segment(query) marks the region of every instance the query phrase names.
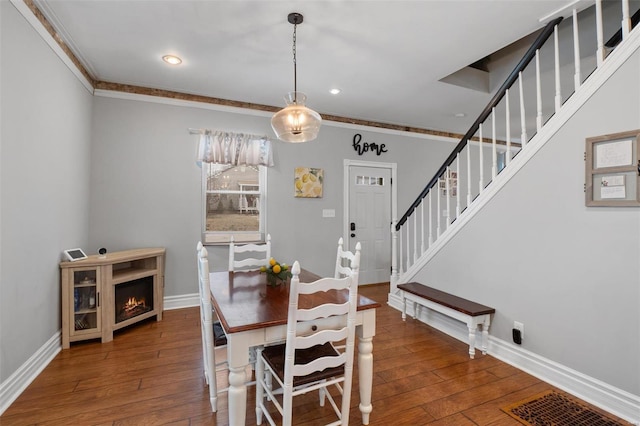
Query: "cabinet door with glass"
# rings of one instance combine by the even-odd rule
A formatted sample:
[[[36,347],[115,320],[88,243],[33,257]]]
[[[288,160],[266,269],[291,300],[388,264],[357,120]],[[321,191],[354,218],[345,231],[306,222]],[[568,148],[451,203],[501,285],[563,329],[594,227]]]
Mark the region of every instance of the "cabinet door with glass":
[[[63,271],[63,301],[67,306],[67,310],[63,305],[63,348],[69,347],[69,342],[101,337],[102,326],[100,300],[100,267],[92,268],[70,268]]]

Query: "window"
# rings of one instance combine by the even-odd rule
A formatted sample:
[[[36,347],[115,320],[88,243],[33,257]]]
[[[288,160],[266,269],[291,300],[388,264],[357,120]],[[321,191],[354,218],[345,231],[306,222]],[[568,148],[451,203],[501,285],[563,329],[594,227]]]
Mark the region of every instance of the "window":
[[[264,241],[266,233],[265,229],[266,183],[266,167],[262,166],[233,165],[206,163],[202,163],[203,179],[202,183],[204,204],[203,211],[203,240],[204,244],[228,243],[233,235],[235,242]]]

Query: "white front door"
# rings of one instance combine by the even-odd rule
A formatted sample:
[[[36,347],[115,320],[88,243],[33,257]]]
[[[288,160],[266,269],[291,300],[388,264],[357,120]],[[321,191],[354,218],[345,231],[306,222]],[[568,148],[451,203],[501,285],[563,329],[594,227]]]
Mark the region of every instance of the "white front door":
[[[388,167],[376,167],[349,165],[348,180],[348,215],[344,215],[347,221],[345,240],[348,242],[348,248],[353,251],[357,242],[361,242],[361,260],[359,276],[359,284],[366,284],[388,282],[390,277],[391,253],[390,231],[392,206],[392,192],[391,185],[392,169]]]

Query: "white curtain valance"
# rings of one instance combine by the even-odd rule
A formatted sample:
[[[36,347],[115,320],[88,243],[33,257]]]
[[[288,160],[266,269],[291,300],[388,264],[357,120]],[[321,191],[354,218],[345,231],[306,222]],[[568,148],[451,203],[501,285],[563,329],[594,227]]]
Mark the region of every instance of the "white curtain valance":
[[[196,158],[196,162],[200,167],[202,163],[211,163],[237,165],[261,165],[269,167],[273,166],[273,159],[271,145],[271,141],[265,136],[210,130],[197,131],[200,135]]]

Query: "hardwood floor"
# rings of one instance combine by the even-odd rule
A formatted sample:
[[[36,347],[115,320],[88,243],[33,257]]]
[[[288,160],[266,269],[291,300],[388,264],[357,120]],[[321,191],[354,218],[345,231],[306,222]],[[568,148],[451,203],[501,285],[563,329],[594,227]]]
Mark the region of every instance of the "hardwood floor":
[[[0,425],[228,425],[227,400],[226,395],[219,396],[218,413],[211,413],[208,396],[202,372],[202,355],[198,307],[177,310],[165,311],[161,323],[150,320],[120,331],[110,343],[88,342],[73,344],[71,349],[62,351],[0,418]],[[400,313],[386,305],[388,285],[362,286],[360,292],[382,303],[377,316],[377,334],[374,340],[374,375],[372,425],[490,425],[495,426],[520,424],[499,409],[504,406],[554,387],[488,355],[477,354],[474,360],[469,359],[467,345],[412,319],[402,322]],[[325,415],[331,411],[331,407],[318,408],[315,394],[296,401],[296,424],[315,425],[326,419]],[[356,373],[352,396],[350,424],[361,424]],[[254,388],[250,388],[247,406],[247,424],[255,424],[254,401]],[[218,373],[221,384],[226,378],[223,373]]]

